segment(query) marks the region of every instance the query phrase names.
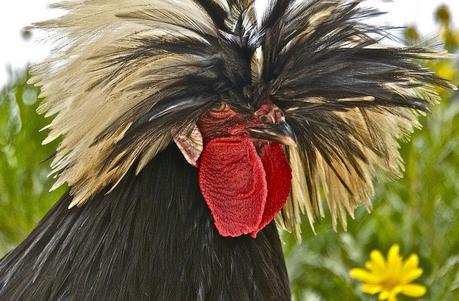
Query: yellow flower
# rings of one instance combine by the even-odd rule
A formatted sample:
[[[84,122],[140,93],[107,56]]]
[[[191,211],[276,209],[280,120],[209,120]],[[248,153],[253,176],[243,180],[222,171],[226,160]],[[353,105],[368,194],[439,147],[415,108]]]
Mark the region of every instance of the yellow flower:
[[[417,255],[413,253],[405,262],[399,254],[400,247],[394,244],[389,251],[386,260],[380,251],[375,250],[371,252],[370,259],[365,265],[365,269],[355,268],[350,271],[350,276],[362,282],[361,290],[366,293],[374,295],[379,293],[379,300],[397,301],[397,294],[403,294],[412,297],[420,297],[426,294],[426,289],[423,285],[410,283],[422,275],[423,270],[418,267],[419,259]]]

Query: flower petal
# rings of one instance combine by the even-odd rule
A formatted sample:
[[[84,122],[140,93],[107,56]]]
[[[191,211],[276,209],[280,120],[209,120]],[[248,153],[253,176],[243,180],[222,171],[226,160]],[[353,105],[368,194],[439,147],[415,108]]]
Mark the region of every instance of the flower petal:
[[[397,296],[402,290],[402,286],[398,285],[396,286],[390,290],[389,294],[388,301],[397,301],[396,295]]]
[[[373,250],[370,255],[371,263],[371,265],[374,271],[376,271],[380,272],[384,270],[386,265],[386,263],[383,255],[380,251],[376,250]]]
[[[401,293],[408,296],[413,297],[420,297],[425,295],[427,290],[423,285],[417,284],[408,284],[403,286],[402,285],[402,289]]]
[[[379,294],[379,295],[378,299],[381,300],[387,300],[389,297],[389,291],[385,290],[383,291]]]
[[[423,270],[419,268],[415,268],[402,273],[400,280],[402,283],[406,284],[418,278],[422,275],[423,271]]]
[[[393,272],[394,273],[398,273],[401,269],[402,259],[399,254],[400,248],[398,244],[394,244],[390,249],[388,253],[387,265],[387,269]]]
[[[391,294],[388,299],[388,301],[397,301],[396,295],[395,294]]]
[[[406,271],[410,269],[417,268],[419,263],[419,258],[416,254],[412,254],[405,262],[403,268],[404,271]]]
[[[399,258],[400,258],[399,252],[400,250],[400,246],[397,244],[395,244],[389,249],[388,254],[388,262],[394,262]]]
[[[381,285],[375,284],[363,284],[361,287],[361,291],[365,293],[367,293],[373,295],[378,293],[382,291],[383,287]]]
[[[374,274],[371,273],[366,270],[358,268],[353,268],[355,269],[351,269],[350,274],[351,277],[353,278],[369,284],[378,284],[380,281],[378,275]]]

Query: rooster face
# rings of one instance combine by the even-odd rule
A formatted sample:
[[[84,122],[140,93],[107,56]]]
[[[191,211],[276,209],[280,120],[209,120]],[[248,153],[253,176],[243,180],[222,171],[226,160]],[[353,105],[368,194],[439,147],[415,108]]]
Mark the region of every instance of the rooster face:
[[[217,229],[222,236],[230,236],[235,237],[246,234],[254,236],[269,223],[284,205],[291,190],[291,170],[283,148],[278,143],[295,147],[295,135],[285,119],[284,113],[271,101],[266,101],[254,112],[237,110],[224,102],[219,102],[198,120],[197,127],[194,131],[194,137],[178,139],[176,142],[189,162],[199,168],[199,184],[205,200],[211,211]],[[203,143],[203,147],[196,147],[196,137],[201,138]]]
[[[417,116],[438,100],[435,87],[452,88],[450,84],[419,64],[420,60],[439,58],[441,54],[426,49],[382,46],[380,41],[389,34],[384,29],[365,24],[362,20],[381,13],[362,7],[360,1],[335,0],[319,1],[271,0],[265,13],[257,18],[253,1],[249,0],[136,0],[102,1],[80,0],[55,5],[69,12],[58,19],[36,24],[39,28],[49,30],[58,35],[56,51],[47,61],[32,68],[32,82],[42,87],[44,100],[39,111],[55,118],[49,126],[50,134],[46,142],[63,137],[52,166],[57,188],[67,182],[73,199],[71,206],[82,206],[99,192],[110,193],[132,168],[138,173],[172,142],[181,149],[188,162],[199,169],[199,185],[220,233],[225,236],[256,235],[281,209],[278,224],[298,233],[303,216],[307,216],[312,226],[316,218],[325,215],[321,200],[326,200],[336,228],[338,221],[346,228],[346,214],[353,215],[354,208],[361,204],[370,210],[374,176],[380,171],[399,176],[402,167],[397,140],[406,137],[417,125]]]
[[[265,101],[256,112],[252,113],[237,112],[225,102],[218,103],[205,115],[198,120],[198,126],[205,142],[218,137],[249,136],[262,144],[269,141],[276,142],[286,145],[292,146],[296,145],[296,138],[290,126],[285,120],[285,116],[281,109],[270,101]]]

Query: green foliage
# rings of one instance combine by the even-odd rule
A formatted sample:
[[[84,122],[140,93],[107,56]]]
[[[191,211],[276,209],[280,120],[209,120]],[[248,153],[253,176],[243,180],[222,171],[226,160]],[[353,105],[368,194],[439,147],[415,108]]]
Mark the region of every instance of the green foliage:
[[[348,273],[351,268],[363,266],[373,249],[381,249],[385,254],[392,244],[397,243],[401,245],[402,254],[406,256],[412,253],[418,253],[424,273],[419,282],[427,286],[428,292],[421,300],[442,301],[459,301],[459,128],[459,98],[446,91],[442,91],[442,103],[433,108],[432,114],[422,120],[424,128],[413,135],[411,142],[402,145],[402,153],[406,163],[405,177],[401,180],[378,183],[374,208],[371,214],[362,209],[358,211],[356,220],[351,222],[348,231],[335,233],[330,228],[330,219],[325,219],[318,227],[315,236],[306,226],[303,230],[304,242],[298,245],[291,235],[284,235],[285,248],[292,286],[296,300],[377,300],[377,297],[366,295],[359,291],[358,283],[351,280]],[[459,47],[459,33],[452,30],[447,7],[441,7],[437,13],[446,49],[455,53]],[[428,65],[440,75],[459,85],[459,68],[452,60],[435,62]],[[407,41],[418,42],[422,39],[414,27],[406,30]],[[398,300],[413,300],[408,298]]]
[[[450,93],[443,92],[443,102],[434,108],[429,118],[423,120],[424,129],[415,133],[411,142],[403,145],[402,151],[406,164],[405,178],[395,181],[378,183],[373,212],[369,215],[363,208],[357,212],[356,220],[351,222],[348,231],[335,233],[328,218],[317,225],[317,236],[305,225],[303,243],[298,245],[293,235],[283,235],[284,245],[293,290],[296,300],[358,300],[375,300],[377,298],[360,293],[357,282],[351,280],[348,273],[351,268],[362,266],[373,249],[380,249],[385,253],[392,244],[399,243],[404,256],[414,253],[419,254],[424,274],[419,281],[428,287],[428,293],[422,300],[443,301],[454,301],[459,299],[459,99],[453,99]],[[52,154],[57,144],[40,146],[46,134],[38,131],[50,121],[36,114],[38,90],[26,84],[27,76],[23,76],[0,92],[0,255],[19,242],[36,224],[63,192],[48,193],[52,181],[48,179],[49,162],[42,162]],[[441,7],[436,15],[447,50],[454,52],[459,48],[459,32],[452,30],[450,16],[446,7]],[[442,76],[459,85],[459,69],[450,61],[439,61],[428,65]],[[414,27],[406,31],[407,41],[420,41],[421,37]]]
[[[27,75],[17,79],[15,83],[7,86],[0,93],[0,254],[2,254],[20,241],[34,227],[63,191],[57,191],[53,194],[48,192],[51,182],[47,177],[49,173],[49,162],[44,162],[55,150],[56,144],[41,146],[41,141],[45,138],[46,133],[38,131],[49,122],[42,117],[37,115],[38,96],[39,90],[26,83]]]
[[[425,123],[425,129],[416,133],[411,142],[403,146],[403,153],[407,164],[405,177],[400,180],[378,184],[373,212],[369,215],[362,209],[358,213],[355,221],[351,222],[347,233],[335,233],[330,228],[330,221],[326,220],[318,227],[316,236],[312,236],[310,229],[304,228],[305,235],[303,244],[298,245],[291,236],[284,236],[286,252],[292,285],[298,300],[316,300],[304,297],[312,294],[320,296],[317,300],[377,300],[359,293],[357,285],[347,276],[350,268],[363,266],[372,249],[380,249],[386,252],[393,243],[399,243],[405,256],[412,253],[419,253],[424,274],[420,281],[428,287],[428,293],[423,300],[439,300],[450,301],[459,300],[459,134],[459,102],[445,99],[443,103],[434,109],[433,113]]]

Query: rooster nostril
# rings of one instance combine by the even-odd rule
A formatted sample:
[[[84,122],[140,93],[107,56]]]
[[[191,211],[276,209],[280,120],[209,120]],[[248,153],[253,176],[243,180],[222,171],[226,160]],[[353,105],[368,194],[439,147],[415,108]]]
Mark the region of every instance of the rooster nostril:
[[[265,123],[269,123],[269,119],[268,116],[264,115],[263,115],[259,117],[259,119],[261,122],[267,124]]]

